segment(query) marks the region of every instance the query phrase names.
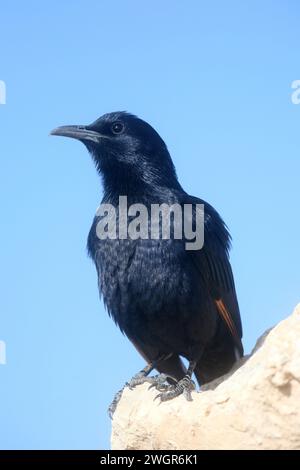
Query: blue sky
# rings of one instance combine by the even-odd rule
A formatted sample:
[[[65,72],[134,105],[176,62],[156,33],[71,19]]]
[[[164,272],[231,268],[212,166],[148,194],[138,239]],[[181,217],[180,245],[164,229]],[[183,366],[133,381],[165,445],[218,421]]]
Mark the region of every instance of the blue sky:
[[[204,198],[217,208],[229,226],[233,237],[232,261],[244,325],[244,345],[248,352],[263,331],[290,313],[300,299],[299,242],[300,223],[299,212],[299,135],[300,107],[291,102],[291,83],[299,77],[299,3],[295,1],[188,1],[140,2],[132,0],[110,2],[93,0],[40,2],[29,0],[25,2],[2,2],[0,37],[1,50],[0,79],[6,82],[8,103],[0,106],[1,202],[2,229],[0,234],[1,278],[0,314],[0,337],[7,345],[7,366],[0,365],[0,448],[13,449],[93,449],[109,447],[110,423],[106,411],[115,391],[143,365],[143,361],[107,316],[98,296],[95,269],[86,254],[86,239],[93,216],[101,198],[101,185],[86,149],[76,141],[48,137],[49,131],[58,125],[90,123],[105,112],[126,109],[149,121],[166,140],[175,163],[181,183],[190,193]]]

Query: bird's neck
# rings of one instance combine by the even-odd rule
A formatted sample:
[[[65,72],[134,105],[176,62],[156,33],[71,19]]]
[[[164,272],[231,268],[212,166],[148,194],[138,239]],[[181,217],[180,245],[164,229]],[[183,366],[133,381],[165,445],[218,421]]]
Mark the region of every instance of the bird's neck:
[[[148,205],[154,203],[169,203],[171,204],[178,199],[179,195],[184,192],[177,180],[172,184],[167,185],[162,182],[157,181],[147,182],[142,181],[129,178],[124,178],[117,181],[115,177],[111,180],[107,178],[103,178],[103,186],[104,192],[103,201],[113,204],[118,204],[120,196],[126,196],[129,204],[136,204],[138,203]]]
[[[120,195],[127,197],[131,204],[135,203],[156,202],[154,203],[172,202],[176,194],[184,192],[178,181],[176,174],[169,172],[165,175],[163,171],[157,172],[146,171],[138,174],[132,172],[126,168],[114,168],[113,172],[102,173],[102,177],[104,193],[104,200],[112,203],[116,203]]]

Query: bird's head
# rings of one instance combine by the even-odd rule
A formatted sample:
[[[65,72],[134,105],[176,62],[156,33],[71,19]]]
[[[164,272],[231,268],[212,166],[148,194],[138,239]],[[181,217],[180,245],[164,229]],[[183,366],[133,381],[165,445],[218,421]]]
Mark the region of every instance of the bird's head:
[[[146,122],[131,114],[124,112],[115,112],[104,115],[91,124],[84,126],[80,125],[64,126],[54,129],[50,134],[74,138],[83,142],[92,155],[97,169],[102,176],[106,187],[111,190],[137,190],[139,186],[149,185],[153,187],[157,186],[179,187],[174,166],[165,143],[156,131]]]

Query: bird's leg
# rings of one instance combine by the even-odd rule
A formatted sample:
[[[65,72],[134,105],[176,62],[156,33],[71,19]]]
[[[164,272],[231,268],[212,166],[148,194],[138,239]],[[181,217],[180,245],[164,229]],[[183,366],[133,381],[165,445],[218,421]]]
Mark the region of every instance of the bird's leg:
[[[183,379],[179,380],[175,385],[169,385],[163,389],[163,391],[156,396],[155,399],[159,398],[162,402],[170,400],[182,394],[183,394],[188,401],[192,401],[191,391],[195,390],[195,384],[191,378],[194,370],[196,366],[196,361],[190,361],[188,369],[186,374]],[[162,390],[158,387],[157,388],[158,390]]]
[[[113,400],[108,409],[109,415],[111,419],[121,398],[123,391],[125,387],[129,387],[131,390],[137,386],[142,384],[146,382],[153,384],[155,386],[160,387],[167,380],[167,376],[164,374],[159,374],[153,377],[147,377],[151,373],[158,361],[154,361],[156,362],[151,362],[145,366],[142,370],[133,376],[129,382],[126,382],[122,389],[119,390],[115,395]],[[160,390],[160,388],[157,389]]]
[[[153,362],[148,363],[143,369],[132,377],[130,381],[125,384],[125,386],[127,386],[131,389],[135,388],[138,385],[140,385],[144,383],[148,379],[148,375],[151,373],[154,368],[154,366]]]
[[[158,389],[166,390],[164,388],[169,386],[165,383],[169,377],[165,374],[161,373],[154,376],[149,377],[149,375],[156,366],[158,361],[154,361],[144,366],[146,367],[133,376],[131,380],[124,385],[132,389],[137,386],[147,382],[151,384],[151,387],[154,386]],[[173,379],[170,377],[171,381]]]
[[[150,362],[150,363],[146,365],[143,369],[132,377],[130,381],[125,383],[125,384],[115,395],[113,400],[110,405],[108,409],[108,413],[111,419],[112,419],[113,415],[120,400],[125,387],[130,387],[128,388],[132,389],[138,385],[144,383],[147,376],[153,369],[154,368],[153,363]]]

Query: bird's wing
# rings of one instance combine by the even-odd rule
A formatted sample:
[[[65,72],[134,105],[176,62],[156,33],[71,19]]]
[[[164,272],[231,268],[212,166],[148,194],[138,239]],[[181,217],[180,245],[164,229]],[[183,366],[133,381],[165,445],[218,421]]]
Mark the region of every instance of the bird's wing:
[[[240,354],[243,355],[242,336],[242,327],[239,309],[231,266],[229,260],[228,253],[230,246],[230,236],[225,224],[213,207],[201,199],[190,197],[190,203],[197,204],[204,204],[204,244],[201,250],[191,251],[193,259],[216,305],[218,312],[230,331],[235,344]]]

